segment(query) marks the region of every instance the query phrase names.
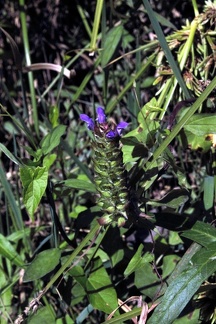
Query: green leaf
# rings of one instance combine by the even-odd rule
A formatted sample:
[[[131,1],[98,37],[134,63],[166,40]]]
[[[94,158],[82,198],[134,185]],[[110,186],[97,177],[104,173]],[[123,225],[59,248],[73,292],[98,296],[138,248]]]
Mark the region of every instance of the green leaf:
[[[214,203],[214,199],[215,185],[215,181],[214,176],[206,176],[204,179],[204,199],[203,197],[204,202],[204,206],[206,210],[210,210],[213,207]]]
[[[183,205],[189,198],[190,194],[189,193],[186,189],[174,189],[167,194],[161,199],[156,201],[157,200],[152,200],[146,203],[149,205],[158,206],[163,206],[163,205],[176,209]]]
[[[68,179],[64,181],[64,185],[71,188],[82,190],[89,192],[91,192],[95,193],[96,191],[95,185],[91,182],[83,180],[77,179]]]
[[[178,316],[185,307],[204,281],[216,270],[216,244],[215,242],[208,245],[208,249],[203,248],[194,255],[191,261],[191,263],[186,271],[184,271],[171,282],[166,291],[160,303],[151,317],[148,322],[149,324],[166,323],[172,323]]]
[[[20,168],[20,174],[21,180],[24,190],[24,195],[23,200],[27,210],[31,218],[33,218],[34,212],[38,206],[43,195],[46,189],[47,185],[48,176],[48,172],[46,167],[29,167],[25,166]]]
[[[209,244],[213,242],[216,242],[216,229],[209,224],[199,221],[197,221],[190,230],[186,231],[180,235],[187,238],[188,238],[206,247]]]
[[[1,234],[0,235],[0,255],[8,259],[14,264],[21,267],[25,264],[24,263],[22,259],[18,253],[16,251],[13,246],[7,238]]]
[[[59,114],[59,107],[56,105],[52,106],[51,106],[49,110],[49,120],[52,125],[53,128],[57,126],[58,126],[59,122],[58,124]]]
[[[73,267],[68,271],[69,276],[70,275],[71,276],[84,288],[86,287],[86,279],[87,281],[83,268],[80,266],[78,265]]]
[[[184,130],[184,134],[186,138],[186,145],[184,146],[188,146],[193,150],[195,150],[202,149],[202,153],[204,153],[210,150],[212,144],[211,141],[207,140],[206,141],[206,137],[202,135],[203,136],[198,136],[190,132],[185,129]],[[184,141],[184,138],[183,139]]]
[[[110,278],[107,273],[100,259],[98,258],[97,258],[94,263],[94,267],[92,271],[89,276],[87,283],[86,282],[86,287],[89,298],[89,300],[93,307],[104,312],[108,314],[114,310],[118,305],[116,292],[112,285]]]
[[[30,265],[27,268],[24,275],[23,281],[26,282],[32,281],[41,278],[53,270],[58,264],[60,259],[61,253],[60,249],[55,248],[43,251],[37,255]]]
[[[123,29],[122,25],[118,25],[120,26],[113,27],[107,34],[105,39],[103,51],[101,57],[101,62],[102,66],[103,66],[107,65],[110,60],[113,56],[122,37]]]
[[[189,120],[184,127],[185,129],[198,136],[204,136],[208,134],[215,134],[216,132],[216,115],[210,114],[194,114]]]
[[[152,299],[154,298],[156,293],[161,285],[160,279],[159,279],[152,266],[150,263],[145,263],[135,271],[135,278],[134,283],[136,287],[140,290],[143,295],[147,296]]]
[[[0,145],[0,150],[13,162],[18,165],[19,165],[21,164],[19,160],[5,147],[5,144],[4,146],[1,142]]]
[[[162,268],[163,272],[163,277],[164,279],[169,276],[174,269],[175,269],[176,265],[180,258],[176,255],[166,255],[168,256],[164,256],[163,260],[163,264]]]
[[[60,144],[60,140],[62,135],[64,135],[66,128],[67,127],[63,125],[59,125],[51,130],[51,132],[47,134],[41,142],[40,144],[43,154],[45,155],[52,151],[52,150]]]
[[[143,256],[142,257],[143,244],[140,244],[140,245],[134,256],[133,256],[124,272],[124,276],[128,276],[132,273],[137,270],[141,267],[143,266],[143,264],[151,262],[154,258],[153,255],[148,252]]]
[[[43,160],[43,167],[44,165],[47,169],[48,170],[49,170],[51,166],[52,166],[55,161],[57,157],[57,154],[53,153],[55,154],[50,154],[45,156]]]
[[[29,318],[28,323],[29,324],[36,324],[40,323],[47,324],[54,324],[56,323],[55,318],[53,315],[53,311],[52,313],[51,310],[49,306],[44,306],[46,307],[39,308],[36,313]]]

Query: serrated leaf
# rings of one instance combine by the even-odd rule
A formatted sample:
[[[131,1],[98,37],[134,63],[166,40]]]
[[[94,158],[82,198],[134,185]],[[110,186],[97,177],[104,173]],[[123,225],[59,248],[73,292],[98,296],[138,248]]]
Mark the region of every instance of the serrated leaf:
[[[151,262],[154,259],[153,255],[148,252],[143,256],[142,257],[143,244],[140,244],[140,245],[137,250],[135,254],[130,261],[127,267],[124,272],[124,276],[128,276],[132,273],[137,270],[141,267],[143,266],[143,264]]]
[[[195,114],[195,115],[191,117],[184,127],[187,130],[196,135],[200,136],[204,136],[208,134],[215,134],[216,132],[216,115],[210,114]]]
[[[64,135],[66,128],[67,127],[63,125],[59,125],[51,130],[51,132],[47,134],[41,142],[40,144],[43,154],[45,155],[52,151],[52,150],[60,144],[60,140],[62,135]]]
[[[209,244],[213,242],[216,242],[216,229],[209,224],[199,221],[197,221],[190,230],[186,231],[180,235],[187,238],[188,238],[206,247]]]
[[[93,270],[90,274],[88,279],[86,283],[86,287],[90,303],[91,303],[93,307],[104,312],[108,314],[114,310],[118,305],[116,292],[112,285],[111,281],[101,261],[98,257],[95,261]]]
[[[43,195],[46,189],[47,185],[48,176],[48,172],[46,167],[29,167],[25,166],[20,168],[20,176],[24,191],[23,196],[23,200],[30,217],[33,218],[34,212],[38,206]]]
[[[168,324],[173,322],[178,316],[185,307],[196,292],[200,286],[211,274],[215,272],[216,268],[216,244],[215,242],[208,245],[208,249],[203,248],[199,251],[193,256],[191,264],[188,268],[188,270],[184,271],[171,282],[166,291],[160,303],[149,320],[148,324],[166,323]]]
[[[26,282],[32,281],[41,278],[53,270],[58,264],[60,259],[61,253],[60,249],[55,248],[43,251],[37,255],[30,265],[27,268],[24,275],[23,281]]]
[[[106,66],[114,54],[117,48],[122,37],[123,29],[122,25],[120,25],[115,27],[114,27],[108,32],[106,36],[103,50],[102,54],[101,59],[102,66]]]
[[[1,234],[0,235],[0,255],[1,255],[9,260],[14,264],[21,267],[25,264],[24,263],[22,259],[19,254],[18,254],[14,248],[14,247],[6,237]]]

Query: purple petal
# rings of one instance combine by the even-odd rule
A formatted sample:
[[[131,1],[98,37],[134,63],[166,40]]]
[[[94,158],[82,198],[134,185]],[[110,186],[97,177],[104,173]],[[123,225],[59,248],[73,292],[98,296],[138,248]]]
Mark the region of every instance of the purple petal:
[[[98,117],[97,119],[100,124],[105,123],[106,121],[106,116],[103,108],[102,107],[98,107],[97,110],[97,117]]]
[[[87,123],[88,127],[90,130],[94,130],[94,123],[92,119],[92,117],[91,119],[88,115],[84,114],[80,114],[80,119],[85,122]]]
[[[118,135],[121,135],[123,129],[125,129],[129,124],[126,122],[123,121],[119,123],[116,128],[117,128]]]
[[[113,130],[109,131],[106,135],[107,138],[112,139],[116,137],[117,135],[118,137],[118,133],[115,131],[111,131]]]

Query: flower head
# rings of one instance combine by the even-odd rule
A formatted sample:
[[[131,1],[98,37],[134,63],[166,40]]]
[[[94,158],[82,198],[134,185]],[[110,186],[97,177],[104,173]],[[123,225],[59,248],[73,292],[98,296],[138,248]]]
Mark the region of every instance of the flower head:
[[[123,121],[116,125],[114,122],[108,123],[107,120],[104,110],[102,107],[98,107],[97,110],[97,117],[95,121],[95,123],[88,115],[84,114],[80,114],[80,119],[86,123],[89,129],[93,131],[97,136],[101,137],[105,137],[110,140],[113,140],[121,136],[122,132],[128,125],[128,123]]]

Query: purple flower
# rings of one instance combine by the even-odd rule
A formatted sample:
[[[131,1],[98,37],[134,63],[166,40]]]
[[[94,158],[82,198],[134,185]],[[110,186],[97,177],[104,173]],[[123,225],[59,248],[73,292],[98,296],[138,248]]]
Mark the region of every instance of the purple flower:
[[[88,115],[84,114],[80,114],[80,119],[85,122],[87,123],[88,127],[90,130],[94,130],[94,123],[92,119],[92,117],[91,119]]]
[[[95,121],[95,123],[88,115],[84,114],[80,114],[80,119],[85,122],[86,122],[89,129],[93,131],[97,136],[101,137],[105,136],[107,138],[111,140],[121,136],[123,129],[125,129],[128,125],[128,123],[123,121],[121,122],[117,125],[116,126],[114,122],[109,123],[107,122],[105,113],[103,108],[98,106],[97,111],[97,117]]]
[[[97,119],[96,119],[99,123],[100,124],[107,122],[106,121],[106,116],[103,108],[102,107],[98,107],[97,110]]]
[[[118,135],[120,136],[122,133],[123,129],[125,129],[128,125],[128,123],[123,121],[119,123],[116,128],[117,130]]]

